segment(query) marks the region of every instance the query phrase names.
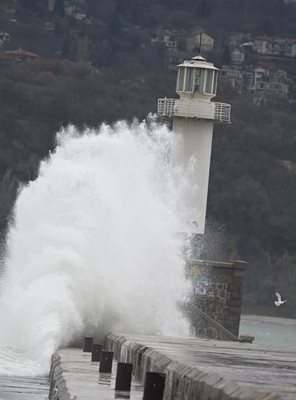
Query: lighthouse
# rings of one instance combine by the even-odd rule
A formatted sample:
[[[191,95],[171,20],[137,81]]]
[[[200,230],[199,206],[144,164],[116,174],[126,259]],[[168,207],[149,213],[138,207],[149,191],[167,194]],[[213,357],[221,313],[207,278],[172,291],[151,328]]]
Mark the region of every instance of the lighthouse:
[[[179,96],[179,99],[164,98],[158,99],[158,109],[157,114],[162,117],[173,117],[173,134],[171,154],[171,161],[172,173],[177,183],[180,187],[184,186],[184,195],[178,206],[186,220],[187,234],[204,235],[208,190],[213,130],[213,123],[230,123],[230,117],[231,105],[212,101],[216,95],[219,70],[212,63],[208,62],[201,56],[196,56],[177,66],[177,73],[176,92]],[[186,178],[186,183],[181,180]]]
[[[242,285],[246,267],[246,263],[242,261],[220,262],[203,259],[203,241],[205,226],[213,131],[214,123],[230,123],[231,105],[224,103],[211,101],[216,95],[219,70],[211,63],[207,61],[201,55],[185,61],[177,67],[177,73],[176,92],[180,98],[164,98],[158,99],[158,116],[163,117],[172,117],[173,123],[171,154],[171,169],[173,179],[178,186],[177,205],[185,226],[181,233],[185,237],[184,246],[184,255],[186,259],[185,275],[192,283],[192,293],[188,303],[183,307],[192,324],[192,331],[197,336],[228,340],[238,340],[242,295]]]

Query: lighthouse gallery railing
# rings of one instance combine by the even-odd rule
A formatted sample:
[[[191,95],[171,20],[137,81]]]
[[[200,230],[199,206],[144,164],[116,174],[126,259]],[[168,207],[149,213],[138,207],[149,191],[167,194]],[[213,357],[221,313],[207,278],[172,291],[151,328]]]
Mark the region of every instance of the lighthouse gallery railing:
[[[170,117],[175,116],[194,118],[209,119],[218,122],[226,123],[230,123],[230,119],[231,107],[229,104],[216,102],[203,102],[205,101],[191,103],[190,105],[179,100],[171,98],[159,98],[158,101],[158,107],[157,114],[160,116]]]

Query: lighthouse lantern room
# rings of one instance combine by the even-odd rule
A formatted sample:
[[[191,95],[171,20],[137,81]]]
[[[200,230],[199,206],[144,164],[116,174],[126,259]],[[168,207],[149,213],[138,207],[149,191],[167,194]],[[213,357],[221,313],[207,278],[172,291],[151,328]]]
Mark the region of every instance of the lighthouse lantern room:
[[[198,56],[190,60],[186,61],[178,66],[178,70],[176,92],[180,95],[187,95],[191,96],[212,98],[216,95],[218,74],[218,69],[210,63],[206,62],[202,57]]]

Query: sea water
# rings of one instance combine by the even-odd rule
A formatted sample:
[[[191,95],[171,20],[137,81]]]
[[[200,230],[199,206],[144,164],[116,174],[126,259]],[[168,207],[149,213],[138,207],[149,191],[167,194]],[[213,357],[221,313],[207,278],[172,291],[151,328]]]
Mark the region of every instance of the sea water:
[[[128,124],[120,121],[113,126],[103,125],[98,130],[86,129],[80,133],[72,126],[58,133],[56,150],[41,164],[38,178],[20,189],[7,240],[7,250],[3,266],[0,299],[0,375],[21,376],[39,376],[48,374],[51,354],[59,348],[81,340],[84,335],[94,336],[99,342],[110,331],[123,331],[152,334],[188,335],[188,325],[180,313],[176,304],[185,294],[184,269],[180,238],[177,233],[184,231],[181,214],[176,207],[177,190],[170,177],[169,156],[171,134],[166,126],[150,122]]]
[[[261,347],[267,347],[273,349],[282,349],[286,350],[293,349],[295,352],[296,346],[296,320],[294,319],[261,316],[255,315],[243,315],[240,324],[240,334],[254,336],[255,338],[254,344],[255,344]]]

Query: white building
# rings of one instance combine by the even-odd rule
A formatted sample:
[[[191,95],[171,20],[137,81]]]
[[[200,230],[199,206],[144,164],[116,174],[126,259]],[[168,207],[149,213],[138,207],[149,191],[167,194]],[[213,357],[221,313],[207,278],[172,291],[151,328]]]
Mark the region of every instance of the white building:
[[[238,48],[234,48],[231,52],[231,59],[232,63],[238,65],[243,63],[245,59],[245,53],[243,52]]]
[[[267,99],[272,96],[273,98],[276,94],[277,97],[288,97],[289,87],[286,71],[280,70],[267,70],[261,67],[254,70],[254,78],[252,90],[254,95],[258,97]]]
[[[253,45],[254,50],[259,54],[272,56],[291,57],[296,57],[296,39],[292,39],[288,38],[284,39],[283,38],[269,37],[265,36],[256,38]]]

